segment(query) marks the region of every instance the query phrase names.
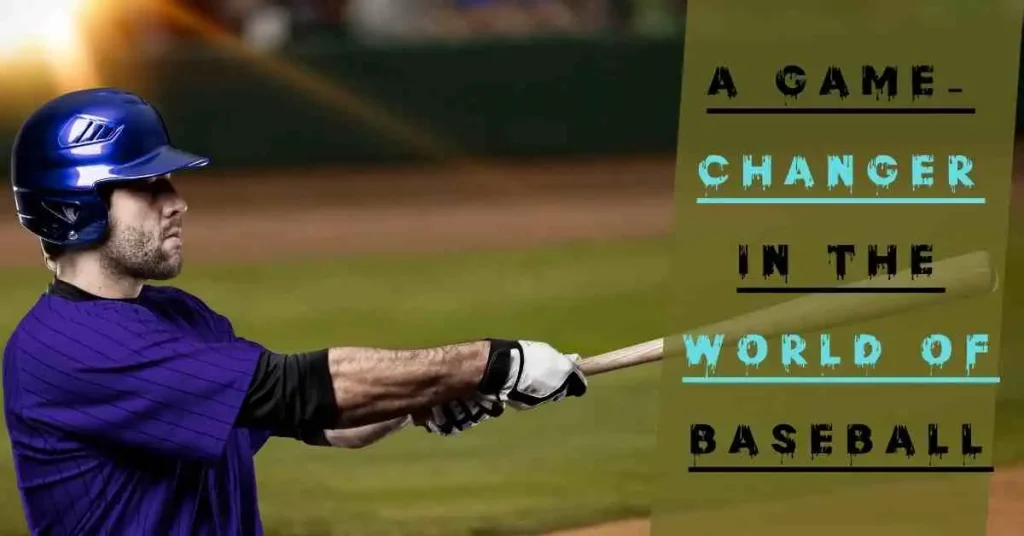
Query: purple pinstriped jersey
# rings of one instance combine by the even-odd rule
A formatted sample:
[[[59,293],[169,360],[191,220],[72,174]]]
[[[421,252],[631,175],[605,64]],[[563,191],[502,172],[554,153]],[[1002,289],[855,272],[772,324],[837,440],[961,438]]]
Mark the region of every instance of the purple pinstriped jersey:
[[[261,535],[253,459],[269,434],[233,426],[263,347],[236,336],[229,320],[209,309],[201,300],[177,288],[147,286],[136,300],[110,300],[97,298],[57,281],[20,322],[5,347],[3,365],[4,409],[13,451],[17,480],[30,530],[35,534],[127,535]]]

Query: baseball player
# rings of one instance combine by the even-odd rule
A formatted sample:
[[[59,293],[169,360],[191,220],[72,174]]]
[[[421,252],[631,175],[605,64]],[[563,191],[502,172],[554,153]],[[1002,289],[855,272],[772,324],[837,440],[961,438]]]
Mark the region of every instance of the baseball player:
[[[137,95],[114,89],[95,89],[68,93],[45,104],[25,121],[13,146],[12,181],[19,223],[41,240],[44,259],[55,278],[17,326],[4,348],[3,371],[4,408],[27,525],[33,534],[132,535],[261,535],[253,457],[270,437],[292,438],[314,446],[363,447],[412,422],[437,435],[453,435],[501,414],[507,406],[523,410],[586,392],[587,382],[577,367],[578,356],[562,354],[546,343],[490,338],[427,349],[407,350],[342,346],[284,355],[236,334],[229,319],[212,310],[199,298],[172,286],[146,284],[175,278],[182,268],[182,219],[187,207],[169,179],[172,173],[206,165],[208,160],[172,147],[159,112]]]

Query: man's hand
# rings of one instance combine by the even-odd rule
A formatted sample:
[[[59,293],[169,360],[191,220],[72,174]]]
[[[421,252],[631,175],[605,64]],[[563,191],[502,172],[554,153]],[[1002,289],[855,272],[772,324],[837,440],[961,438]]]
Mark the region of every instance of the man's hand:
[[[561,354],[547,343],[530,341],[513,341],[491,340],[491,360],[502,359],[505,354],[509,362],[508,372],[504,383],[498,392],[498,399],[519,410],[531,409],[544,403],[558,401],[568,396],[578,397],[584,395],[587,389],[587,380],[578,367],[579,354]]]
[[[456,435],[476,426],[484,420],[499,417],[504,411],[504,404],[495,396],[476,393],[468,397],[441,404],[432,408],[421,414],[413,415],[413,423],[424,428],[429,432],[444,436]]]
[[[587,390],[587,380],[577,366],[579,356],[574,354],[561,354],[548,344],[540,342],[491,339],[487,369],[476,394],[435,406],[422,413],[413,415],[413,423],[435,434],[444,436],[455,435],[478,425],[483,421],[501,416],[507,404],[519,410],[531,409],[544,403],[557,401],[569,396],[582,396]]]

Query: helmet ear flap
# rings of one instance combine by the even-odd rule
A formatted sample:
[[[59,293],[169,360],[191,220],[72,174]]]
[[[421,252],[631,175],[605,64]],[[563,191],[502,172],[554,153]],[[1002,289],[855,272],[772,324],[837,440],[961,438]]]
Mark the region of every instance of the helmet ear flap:
[[[58,197],[23,190],[15,192],[15,202],[19,209],[19,220],[24,227],[44,241],[60,246],[74,246],[91,244],[104,238],[108,221],[108,205],[93,191],[83,192],[72,197],[65,195]],[[32,207],[32,211],[21,210],[23,206]]]

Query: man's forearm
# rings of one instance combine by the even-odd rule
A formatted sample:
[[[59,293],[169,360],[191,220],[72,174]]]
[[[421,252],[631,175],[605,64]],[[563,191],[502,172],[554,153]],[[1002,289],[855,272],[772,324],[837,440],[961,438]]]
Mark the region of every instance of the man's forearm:
[[[490,344],[485,340],[444,346],[436,348],[411,350],[399,350],[356,347],[339,347],[330,349],[328,359],[335,400],[339,411],[339,426],[356,426],[384,421],[412,414],[423,409],[467,394],[478,388],[487,368]]]
[[[279,436],[295,438],[312,445],[330,445],[347,436],[344,431],[328,435],[325,431],[357,428],[397,419],[407,423],[409,417],[432,432],[448,435],[500,414],[506,402],[518,409],[527,409],[568,396],[582,396],[586,391],[586,380],[575,365],[576,357],[562,354],[546,343],[497,339],[448,345],[431,349],[403,350],[357,347],[339,347],[286,356],[263,349],[235,422],[237,427],[270,430]],[[383,424],[365,437],[370,439],[395,429]]]

